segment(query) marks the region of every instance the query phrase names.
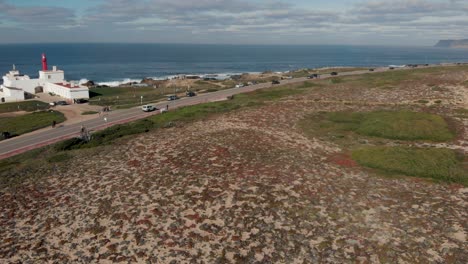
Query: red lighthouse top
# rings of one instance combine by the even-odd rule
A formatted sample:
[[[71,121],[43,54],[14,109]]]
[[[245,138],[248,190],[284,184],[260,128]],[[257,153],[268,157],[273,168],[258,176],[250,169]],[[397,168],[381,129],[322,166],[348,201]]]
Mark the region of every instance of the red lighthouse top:
[[[47,59],[45,53],[43,53],[42,56],[42,69],[43,71],[47,71],[48,69],[47,63]]]

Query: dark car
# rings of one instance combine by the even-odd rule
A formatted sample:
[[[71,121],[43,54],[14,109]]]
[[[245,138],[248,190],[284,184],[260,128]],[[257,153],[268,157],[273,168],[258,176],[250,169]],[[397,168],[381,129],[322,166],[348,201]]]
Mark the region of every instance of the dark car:
[[[86,103],[89,102],[85,99],[75,99],[75,103],[80,104]]]
[[[317,74],[312,74],[307,77],[309,79],[319,78],[319,75]]]
[[[69,104],[65,101],[58,101],[54,103],[56,104],[54,105],[63,105],[61,106],[66,105],[67,105]]]
[[[390,70],[394,70],[396,68],[392,67],[389,67]]]
[[[332,76],[336,76],[339,74],[336,72],[331,72],[330,75]]]
[[[278,80],[273,80],[272,83],[273,85],[278,84],[280,84],[280,81]]]
[[[6,132],[2,132],[0,138],[1,139],[7,139],[11,138],[11,134],[10,133],[5,131]]]
[[[168,96],[167,100],[169,101],[173,101],[179,99],[179,97],[175,95],[172,95]]]
[[[186,96],[189,97],[197,96],[196,95],[196,93],[192,91],[188,91],[187,93],[186,91]]]
[[[372,72],[376,69],[371,68],[368,70]]]

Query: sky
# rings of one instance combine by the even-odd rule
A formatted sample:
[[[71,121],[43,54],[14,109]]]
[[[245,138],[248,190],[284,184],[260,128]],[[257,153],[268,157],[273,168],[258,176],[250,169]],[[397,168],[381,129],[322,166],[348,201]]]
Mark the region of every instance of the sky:
[[[70,42],[89,43],[114,43],[195,43],[218,44],[280,44],[320,45],[327,44],[413,46],[431,46],[441,39],[459,39],[468,38],[468,0],[328,0],[324,1],[304,0],[118,0],[0,0],[0,43],[66,43]]]

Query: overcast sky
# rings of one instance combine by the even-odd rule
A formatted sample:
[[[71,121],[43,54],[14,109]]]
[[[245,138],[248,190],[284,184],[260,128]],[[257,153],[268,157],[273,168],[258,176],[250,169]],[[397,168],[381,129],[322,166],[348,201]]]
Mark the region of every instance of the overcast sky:
[[[0,0],[0,43],[80,42],[123,42],[154,43],[217,43],[248,44],[320,44],[395,45],[433,45],[440,39],[451,39],[468,38],[468,0],[328,0],[324,1],[304,0],[109,0]]]

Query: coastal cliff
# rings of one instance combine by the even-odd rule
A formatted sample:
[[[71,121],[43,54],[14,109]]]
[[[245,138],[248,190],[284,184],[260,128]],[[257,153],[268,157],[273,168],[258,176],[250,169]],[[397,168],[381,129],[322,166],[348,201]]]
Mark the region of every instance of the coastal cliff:
[[[468,39],[464,39],[462,40],[440,40],[435,46],[435,47],[452,48],[468,48]]]

